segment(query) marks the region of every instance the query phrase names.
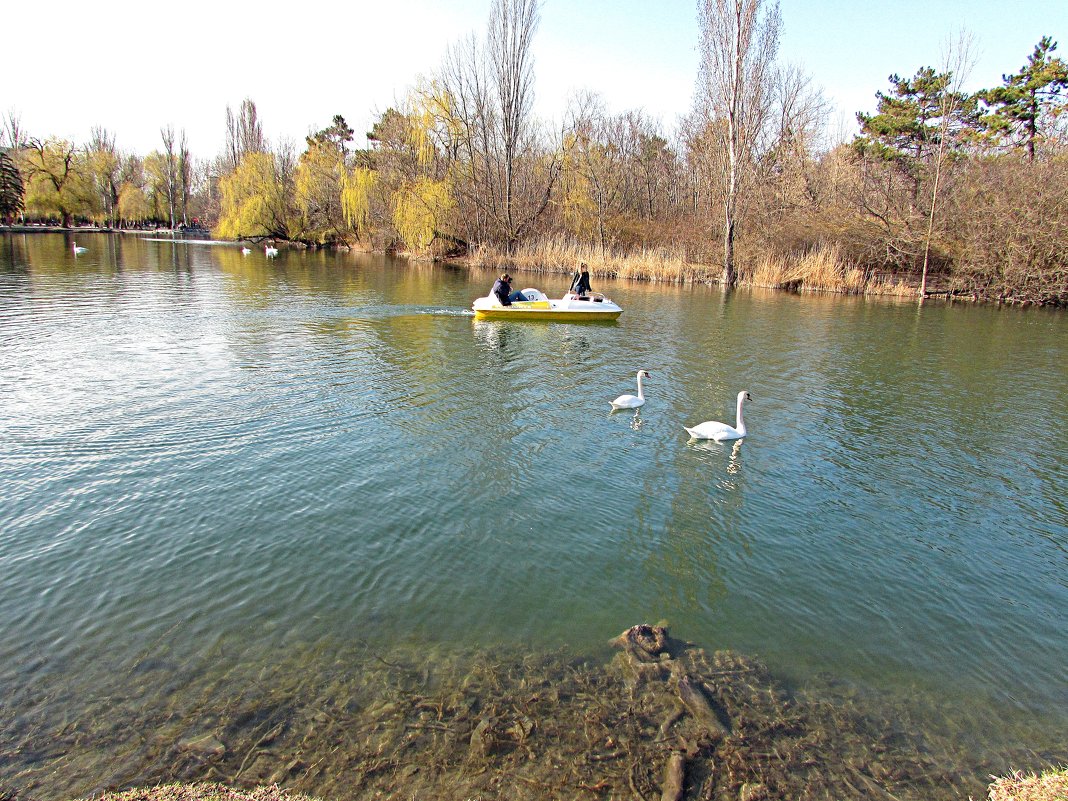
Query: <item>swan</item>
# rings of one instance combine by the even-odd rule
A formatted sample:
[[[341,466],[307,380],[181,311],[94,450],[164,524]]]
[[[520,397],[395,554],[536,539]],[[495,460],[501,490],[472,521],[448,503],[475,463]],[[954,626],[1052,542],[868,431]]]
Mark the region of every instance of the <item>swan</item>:
[[[79,246],[74,241],[73,246],[73,251],[75,255],[87,252],[88,248]]]
[[[242,251],[241,251],[243,255],[249,255],[252,251],[248,248],[243,246]]]
[[[265,255],[268,257],[275,257],[278,253],[278,249],[274,247],[270,246],[265,246]]]
[[[650,373],[644,369],[637,372],[637,396],[626,394],[620,396],[611,402],[612,409],[624,409],[641,407],[645,402],[642,385],[642,379],[650,377]]]
[[[743,417],[743,402],[752,401],[752,397],[748,391],[742,391],[738,393],[737,400],[736,426],[732,427],[720,422],[710,421],[704,422],[692,428],[685,427],[693,439],[711,439],[717,441],[733,440],[743,438],[748,434]]]

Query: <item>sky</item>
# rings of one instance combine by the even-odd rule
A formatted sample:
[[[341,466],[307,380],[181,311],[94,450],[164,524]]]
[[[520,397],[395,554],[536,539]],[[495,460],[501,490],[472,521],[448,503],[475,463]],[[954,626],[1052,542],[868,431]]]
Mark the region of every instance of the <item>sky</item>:
[[[0,87],[0,115],[16,114],[28,135],[87,143],[95,126],[114,132],[120,149],[145,154],[161,147],[160,128],[169,125],[185,133],[193,156],[209,159],[223,150],[227,105],[236,111],[245,97],[254,100],[268,140],[297,142],[341,113],[357,133],[357,146],[383,110],[400,104],[421,76],[432,76],[450,45],[471,34],[484,37],[491,0],[355,0],[349,2],[212,0],[87,3],[82,0],[52,0],[45,7],[17,1],[3,11]],[[910,76],[923,66],[940,66],[947,44],[964,32],[971,36],[974,64],[964,88],[970,90],[1000,85],[1003,74],[1017,72],[1044,34],[1063,44],[1056,54],[1068,59],[1068,0],[896,0],[892,4],[861,0],[781,0],[780,62],[798,65],[823,92],[833,109],[829,126],[832,138],[849,139],[856,130],[855,113],[875,111],[875,91],[888,90],[891,73]],[[570,98],[583,91],[599,93],[612,114],[637,109],[660,121],[668,134],[692,105],[698,65],[697,0],[543,0],[533,50],[537,115],[560,123]]]

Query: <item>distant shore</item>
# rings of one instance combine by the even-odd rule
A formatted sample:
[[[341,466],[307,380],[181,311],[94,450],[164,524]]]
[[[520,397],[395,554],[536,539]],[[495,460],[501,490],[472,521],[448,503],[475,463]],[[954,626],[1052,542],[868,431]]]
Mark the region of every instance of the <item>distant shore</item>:
[[[660,248],[629,252],[615,252],[575,247],[571,244],[550,240],[507,254],[493,248],[480,248],[467,255],[438,257],[434,259],[457,267],[537,273],[569,274],[579,262],[587,262],[594,278],[619,278],[668,284],[693,283],[712,285],[721,283],[718,265],[691,262],[684,255]],[[919,301],[920,282],[919,275],[859,268],[832,245],[792,257],[754,258],[751,267],[739,270],[739,286],[802,293],[823,293],[891,297]],[[58,224],[0,225],[0,232],[23,233],[57,233],[148,234],[196,239],[212,239],[212,230],[200,226],[116,228],[89,225],[65,228]],[[930,275],[925,298],[950,302],[956,300],[1027,306],[1035,305],[1065,308],[1068,304],[1068,295],[1061,293],[1065,300],[1038,301],[1024,297],[993,296],[977,286],[966,287],[956,284],[945,275]],[[248,241],[266,242],[305,250],[306,244],[265,237],[234,241],[235,245]],[[366,250],[358,246],[339,243],[323,247],[337,251]],[[397,251],[397,257],[421,260],[419,256]]]
[[[86,226],[64,227],[60,225],[30,224],[22,224],[4,225],[0,224],[0,232],[21,233],[62,233],[66,234],[81,233],[105,233],[138,234],[152,233],[157,234],[201,234],[210,236],[210,229],[197,227],[181,227],[175,228],[161,227],[119,228],[95,226]]]

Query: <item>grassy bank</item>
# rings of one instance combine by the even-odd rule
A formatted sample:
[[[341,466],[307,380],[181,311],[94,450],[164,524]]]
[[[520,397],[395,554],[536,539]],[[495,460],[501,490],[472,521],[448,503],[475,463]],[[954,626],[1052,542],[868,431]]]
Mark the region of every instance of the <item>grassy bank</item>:
[[[695,263],[687,259],[685,252],[666,248],[653,248],[624,251],[603,250],[562,239],[547,239],[520,247],[515,253],[509,255],[499,248],[484,246],[474,250],[467,260],[469,264],[498,271],[511,270],[538,273],[572,273],[580,263],[586,262],[593,276],[672,283],[718,283],[721,279],[721,268],[717,265]],[[744,254],[739,259],[739,285],[799,291],[917,297],[918,289],[911,282],[860,268],[844,256],[840,248],[832,244],[789,256]]]
[[[135,789],[119,793],[105,793],[99,801],[317,801],[311,797],[292,793],[275,785],[244,791],[213,783],[159,785],[154,788]],[[1039,775],[1016,772],[1008,776],[995,779],[989,788],[989,801],[1063,801],[1068,798],[1068,768],[1043,772]]]
[[[1017,771],[1005,777],[996,778],[989,788],[989,801],[1065,801],[1068,797],[1068,766],[1057,769],[1048,770],[1040,774],[1027,774]]]

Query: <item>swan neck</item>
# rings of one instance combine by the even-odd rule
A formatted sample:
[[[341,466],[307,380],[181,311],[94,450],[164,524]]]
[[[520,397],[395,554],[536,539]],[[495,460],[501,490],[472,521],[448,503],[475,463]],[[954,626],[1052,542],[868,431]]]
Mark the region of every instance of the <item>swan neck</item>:
[[[745,425],[743,415],[743,409],[744,397],[740,396],[737,401],[736,422],[736,429],[744,434],[745,430]]]
[[[642,375],[639,373],[637,376],[637,395],[639,399],[644,399],[643,393],[642,380]]]

